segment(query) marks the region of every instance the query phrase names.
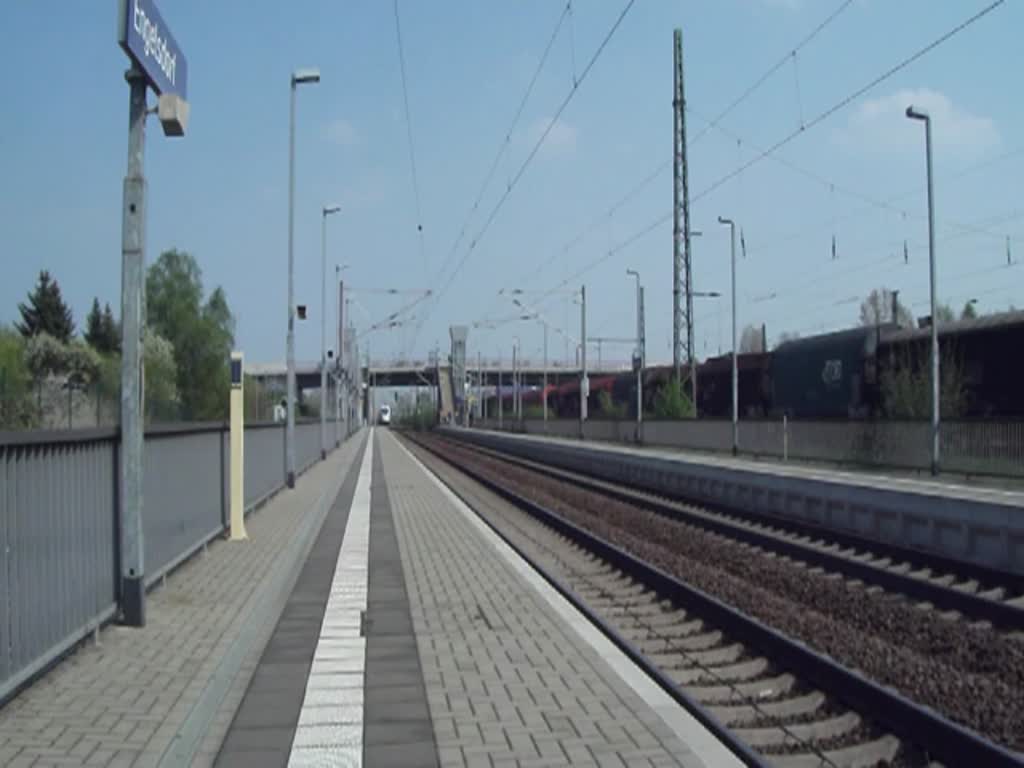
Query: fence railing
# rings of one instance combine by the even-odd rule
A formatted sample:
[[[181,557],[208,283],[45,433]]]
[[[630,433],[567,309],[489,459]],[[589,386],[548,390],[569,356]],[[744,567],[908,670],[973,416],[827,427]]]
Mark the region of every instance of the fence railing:
[[[119,471],[119,440],[117,431],[109,428],[60,432],[0,432],[0,702],[93,630],[116,615],[120,586],[118,485]],[[143,530],[147,587],[226,529],[230,506],[229,433],[225,424],[161,425],[147,430],[144,445]],[[284,427],[279,424],[247,425],[244,457],[246,510],[256,507],[285,484]],[[321,457],[319,422],[296,424],[296,466],[301,473]],[[328,422],[330,446],[340,443],[344,426]]]
[[[739,421],[739,454],[748,456],[918,471],[930,470],[930,425],[926,422],[900,421],[787,421],[763,419]],[[956,474],[1024,478],[1024,422],[949,421],[942,424],[940,432],[940,463],[942,471]],[[643,423],[642,442],[647,445],[723,453],[732,452],[732,426],[730,421],[700,419],[680,421],[647,420]],[[584,423],[584,439],[618,442],[636,442],[635,421],[591,419]],[[579,422],[573,419],[543,420],[528,419],[518,423],[505,418],[502,429],[565,437],[578,437]],[[490,419],[479,423],[483,428],[498,429],[497,420]]]

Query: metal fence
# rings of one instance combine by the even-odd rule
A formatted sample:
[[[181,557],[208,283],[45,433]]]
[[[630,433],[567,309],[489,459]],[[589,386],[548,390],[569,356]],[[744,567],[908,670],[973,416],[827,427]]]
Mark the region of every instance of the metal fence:
[[[0,693],[5,693],[39,671],[48,661],[65,648],[69,637],[82,637],[94,625],[113,616],[117,591],[116,562],[116,437],[107,431],[73,437],[67,435],[48,441],[26,439],[15,445],[0,445],[0,515],[3,567],[0,571],[0,638]]]
[[[112,428],[58,432],[0,433],[0,654],[0,702],[89,633],[115,615],[119,594],[118,432]],[[147,587],[225,529],[230,508],[229,435],[226,424],[164,426],[147,430],[144,446],[144,493],[143,516]],[[285,485],[283,424],[248,425],[245,446],[245,505],[250,510]],[[296,464],[301,473],[320,458],[319,423],[296,424]],[[334,424],[330,424],[331,446],[341,439]]]
[[[930,470],[930,425],[926,422],[898,421],[820,421],[740,420],[739,425],[739,453],[746,456],[918,471]],[[942,424],[940,432],[941,469],[950,473],[999,477],[1024,478],[1024,422],[990,422],[950,421]],[[684,421],[649,420],[644,422],[641,441],[647,445],[723,453],[732,452],[732,426],[730,421],[700,419]],[[585,422],[584,435],[586,439],[620,442],[636,442],[636,422],[592,419]],[[578,437],[579,421],[570,419],[544,421],[528,419],[518,424],[506,419],[502,425],[505,430],[565,437]],[[486,420],[479,425],[493,430],[498,427],[496,420]]]

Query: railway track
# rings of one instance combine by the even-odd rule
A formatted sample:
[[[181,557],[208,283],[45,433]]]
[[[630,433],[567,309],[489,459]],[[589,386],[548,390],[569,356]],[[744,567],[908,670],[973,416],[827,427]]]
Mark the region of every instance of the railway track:
[[[585,490],[595,492],[687,524],[749,545],[755,548],[910,598],[922,609],[943,611],[947,618],[989,623],[1024,639],[1024,577],[923,552],[917,552],[814,525],[774,516],[711,508],[703,504],[692,504],[645,490],[625,487],[576,472],[551,467],[489,448],[473,446],[480,453]]]
[[[464,500],[598,623],[656,679],[719,735],[749,765],[813,766],[926,765],[1024,765],[1022,757],[870,680],[692,586],[537,502],[535,493],[523,493],[523,477],[512,478],[493,455],[442,440],[415,438],[421,458]],[[495,503],[495,494],[507,503]]]

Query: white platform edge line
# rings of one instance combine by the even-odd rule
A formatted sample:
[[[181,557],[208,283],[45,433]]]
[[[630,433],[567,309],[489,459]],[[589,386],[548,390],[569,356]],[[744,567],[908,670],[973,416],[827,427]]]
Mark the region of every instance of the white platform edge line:
[[[524,580],[539,594],[579,637],[597,653],[619,678],[656,712],[669,729],[706,765],[716,768],[742,766],[741,761],[719,741],[683,707],[671,697],[551,585],[526,561],[522,558],[470,508],[430,471],[396,438],[395,442],[426,475],[459,512],[473,524],[487,542],[492,545]]]
[[[359,471],[325,610],[297,725],[290,749],[288,768],[303,768],[307,765],[319,765],[326,753],[337,764],[357,766],[362,764],[363,742],[363,690],[365,686],[365,639],[359,636],[360,613],[367,608],[369,524],[372,480],[374,430],[371,426]],[[314,670],[331,664],[332,651],[340,641],[346,643],[354,651],[352,669],[340,674],[359,678],[360,704],[356,708],[346,702],[355,688],[323,688],[314,684]],[[320,713],[315,711],[332,705],[322,703],[331,690],[337,690],[337,710],[344,703],[346,712],[359,711],[358,723],[349,715],[346,722],[325,724],[318,721]],[[351,637],[339,638],[331,620],[342,618],[344,625],[353,627]],[[303,743],[311,733],[323,734],[324,740],[317,739],[315,748]]]

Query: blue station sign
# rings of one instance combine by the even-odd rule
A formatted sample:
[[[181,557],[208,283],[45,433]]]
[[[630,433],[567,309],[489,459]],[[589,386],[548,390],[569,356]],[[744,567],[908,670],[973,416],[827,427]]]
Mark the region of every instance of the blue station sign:
[[[144,72],[152,88],[159,94],[175,94],[183,100],[187,99],[187,62],[185,57],[159,12],[154,0],[120,0],[118,31],[120,45]]]

